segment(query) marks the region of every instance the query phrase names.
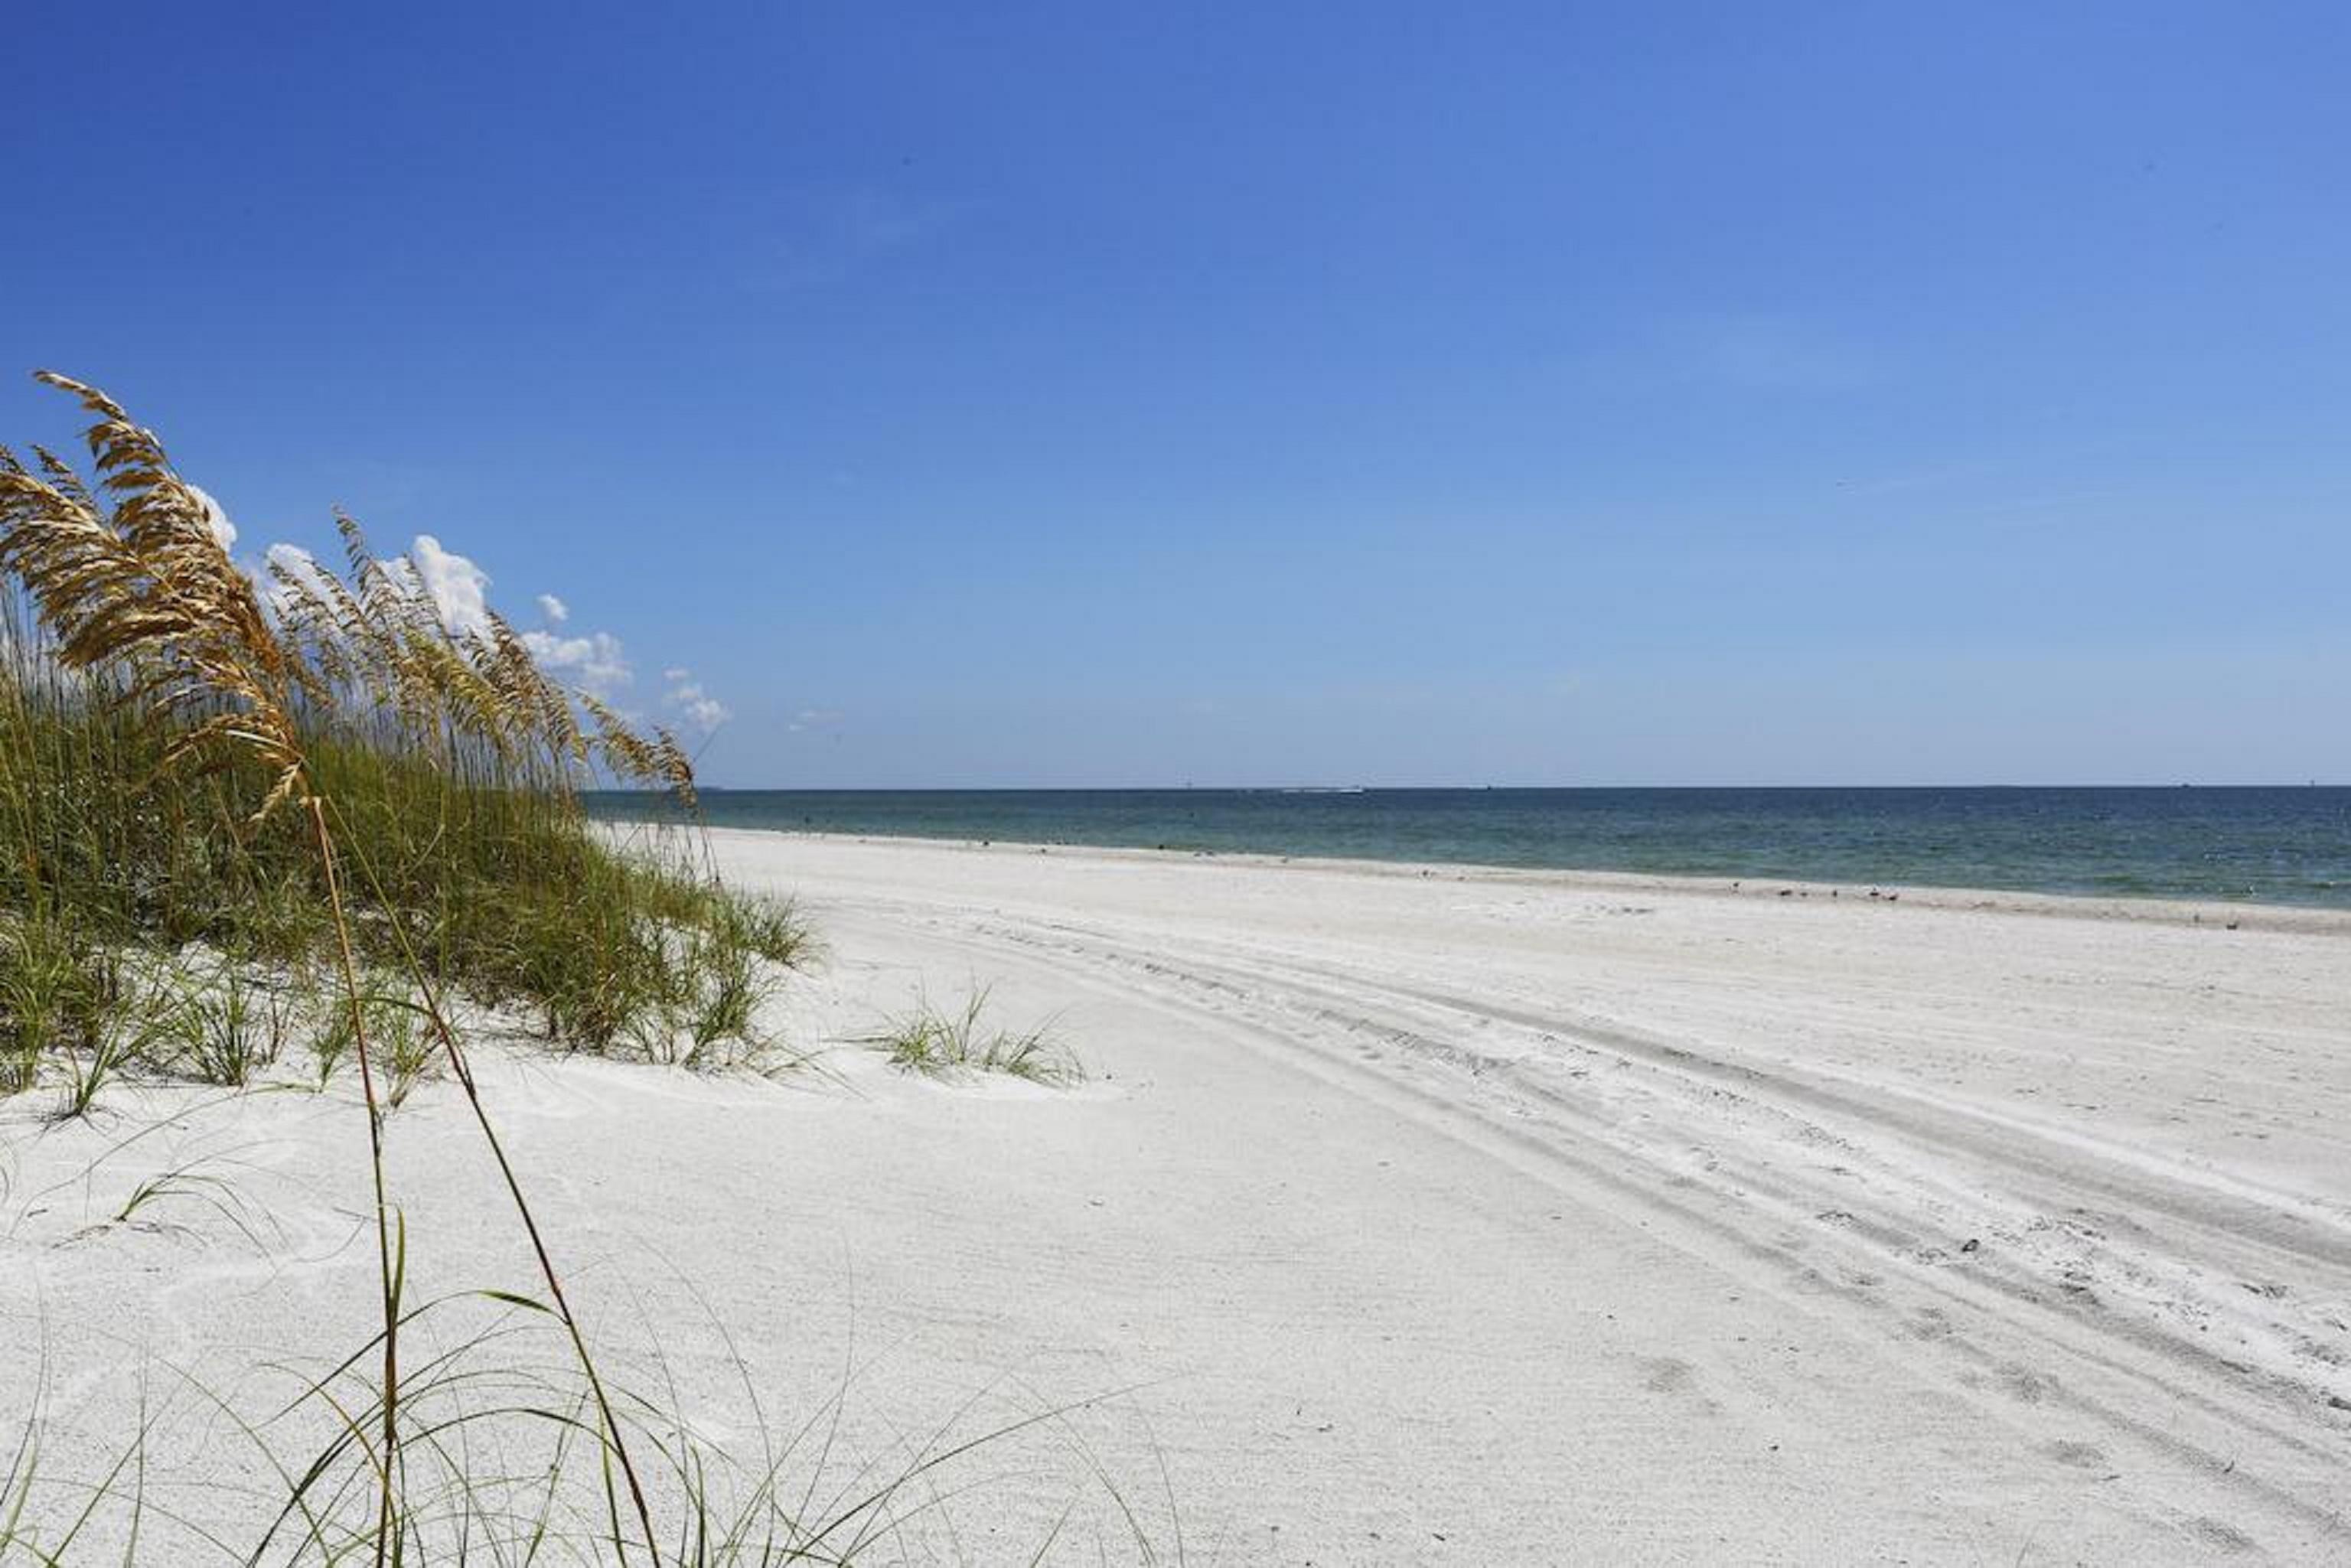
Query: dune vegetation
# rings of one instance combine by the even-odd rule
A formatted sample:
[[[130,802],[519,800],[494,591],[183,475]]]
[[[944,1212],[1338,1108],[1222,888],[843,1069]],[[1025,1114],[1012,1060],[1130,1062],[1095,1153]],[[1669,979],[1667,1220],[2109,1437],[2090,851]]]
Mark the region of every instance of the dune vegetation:
[[[1049,1086],[1068,1086],[1084,1082],[1084,1066],[1055,1040],[1050,1024],[1022,1030],[996,1028],[982,1021],[991,995],[988,987],[975,987],[959,1008],[941,1008],[924,996],[911,1010],[892,1019],[861,1042],[880,1052],[899,1071],[938,1080],[989,1071]]]
[[[485,1006],[521,1009],[562,1047],[602,1052],[652,1050],[667,1023],[715,1051],[744,1027],[743,977],[752,957],[789,965],[805,937],[789,913],[731,895],[688,854],[622,853],[590,829],[578,796],[601,777],[665,788],[692,809],[692,762],[666,730],[643,736],[603,705],[550,681],[514,631],[493,613],[488,632],[453,632],[407,560],[374,557],[356,524],[341,519],[349,570],[276,564],[256,582],[214,536],[205,504],[171,472],[160,445],[99,393],[55,378],[102,417],[90,433],[99,487],[39,447],[29,465],[0,448],[0,903],[10,917],[0,956],[0,1090],[26,1088],[44,1064],[123,1063],[212,1078],[223,1061],[165,1049],[183,1032],[163,1024],[191,988],[141,957],[201,953],[215,971],[267,976],[279,1006],[303,1007],[338,988],[343,942],[368,984],[395,975]]]
[[[555,682],[506,622],[453,629],[405,558],[380,559],[348,518],[342,569],[291,559],[248,570],[229,554],[206,498],[176,474],[159,441],[98,390],[44,374],[89,413],[89,477],[44,446],[0,454],[0,1096],[51,1096],[55,1114],[85,1115],[126,1078],[167,1077],[219,1084],[359,1082],[375,1200],[371,1234],[382,1306],[377,1340],[319,1389],[337,1412],[326,1453],[289,1479],[271,1552],[382,1563],[428,1555],[414,1447],[429,1430],[413,1401],[453,1375],[446,1363],[402,1368],[403,1331],[426,1306],[403,1299],[405,1233],[382,1157],[389,1117],[422,1077],[454,1079],[488,1144],[544,1290],[502,1304],[559,1323],[576,1373],[577,1408],[550,1414],[561,1452],[585,1445],[608,1512],[584,1557],[660,1561],[651,1483],[628,1441],[622,1396],[605,1386],[467,1061],[467,1035],[482,1020],[560,1049],[710,1066],[751,1051],[760,998],[806,950],[793,913],[726,889],[690,839],[626,842],[588,823],[580,791],[601,780],[665,789],[693,811],[694,768],[680,743]],[[0,1479],[0,1557],[17,1531],[31,1470],[23,1447]],[[341,1385],[355,1365],[372,1368],[363,1395]]]

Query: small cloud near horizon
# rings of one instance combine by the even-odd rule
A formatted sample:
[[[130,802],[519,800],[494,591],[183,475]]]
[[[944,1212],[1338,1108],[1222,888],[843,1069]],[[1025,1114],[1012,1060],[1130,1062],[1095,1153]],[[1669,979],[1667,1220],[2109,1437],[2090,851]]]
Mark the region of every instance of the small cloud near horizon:
[[[596,632],[579,636],[564,636],[536,630],[520,633],[521,642],[543,668],[570,682],[583,691],[603,701],[633,682],[633,670],[620,639],[609,632]]]
[[[721,702],[709,695],[684,667],[673,667],[664,671],[664,677],[671,685],[664,699],[666,706],[689,727],[706,736],[732,718],[731,711]]]

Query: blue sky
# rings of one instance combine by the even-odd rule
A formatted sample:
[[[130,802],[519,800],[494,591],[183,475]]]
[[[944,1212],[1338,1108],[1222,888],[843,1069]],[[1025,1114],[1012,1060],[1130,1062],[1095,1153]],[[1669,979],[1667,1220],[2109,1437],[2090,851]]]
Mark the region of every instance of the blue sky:
[[[723,704],[705,771],[733,784],[2286,782],[2351,776],[2351,13],[2337,5],[1168,6],[57,6],[12,11],[9,46],[31,88],[5,120],[18,229],[0,265],[0,439],[67,438],[71,409],[14,372],[48,365],[101,383],[165,434],[184,473],[223,500],[246,547],[329,547],[338,503],[392,547],[425,534],[489,575],[491,599],[649,715]]]

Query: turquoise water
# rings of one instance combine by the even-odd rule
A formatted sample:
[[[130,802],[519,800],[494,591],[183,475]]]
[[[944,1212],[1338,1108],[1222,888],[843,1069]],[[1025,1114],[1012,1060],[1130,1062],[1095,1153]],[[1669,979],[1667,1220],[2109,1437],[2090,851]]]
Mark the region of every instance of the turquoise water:
[[[2351,907],[2351,787],[2158,789],[1774,789],[1240,790],[716,791],[704,797],[713,826],[1531,867],[1991,888],[2067,894],[2242,901]],[[590,799],[599,815],[633,819],[660,811],[652,797],[609,792]]]

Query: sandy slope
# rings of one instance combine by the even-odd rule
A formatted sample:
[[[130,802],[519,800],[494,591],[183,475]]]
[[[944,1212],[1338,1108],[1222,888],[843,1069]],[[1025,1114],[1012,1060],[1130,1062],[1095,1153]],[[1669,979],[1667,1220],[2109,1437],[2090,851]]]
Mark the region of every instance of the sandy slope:
[[[794,1086],[589,1063],[512,1063],[492,1087],[603,1340],[640,1383],[657,1370],[696,1429],[738,1448],[819,1416],[789,1468],[836,1508],[929,1439],[1092,1398],[910,1488],[870,1560],[1025,1561],[1041,1541],[1058,1555],[1223,1563],[2346,1560],[2351,1547],[2351,922],[2325,916],[1804,889],[720,833],[731,874],[802,896],[833,950],[780,1020],[808,1042],[853,1036],[920,989],[943,1001],[987,983],[1007,1023],[1051,1017],[1096,1076],[1078,1092],[902,1081],[848,1047]],[[352,1110],[341,1095],[228,1103],[159,1091],[98,1130],[0,1124],[11,1177],[0,1223],[0,1309],[10,1344],[49,1335],[52,1446],[88,1458],[147,1367],[196,1366],[216,1385],[263,1355],[330,1357],[365,1340],[369,1305]],[[392,1124],[422,1284],[529,1283],[450,1091],[434,1086]],[[103,1225],[139,1176],[209,1155],[269,1224],[252,1238],[193,1198]],[[24,1358],[0,1358],[0,1425],[26,1407]],[[185,1444],[225,1479],[250,1471],[226,1444]],[[173,1107],[181,1118],[89,1169],[105,1146]]]

